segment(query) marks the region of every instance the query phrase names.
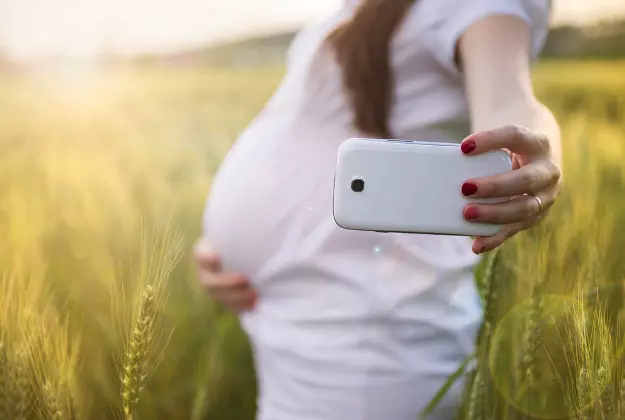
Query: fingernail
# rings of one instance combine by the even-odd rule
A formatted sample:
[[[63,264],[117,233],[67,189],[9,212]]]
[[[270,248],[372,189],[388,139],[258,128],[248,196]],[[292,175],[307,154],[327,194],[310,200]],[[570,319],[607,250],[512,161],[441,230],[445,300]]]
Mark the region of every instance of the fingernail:
[[[462,185],[462,192],[464,196],[468,196],[472,195],[476,193],[478,189],[477,185],[472,183],[467,182]]]
[[[465,210],[464,215],[465,219],[470,220],[477,219],[479,216],[479,210],[475,207],[470,207]]]
[[[484,252],[485,248],[485,246],[480,247],[476,252],[476,255],[478,255]]]
[[[461,148],[462,152],[466,154],[470,153],[475,150],[476,146],[476,144],[474,140],[467,140],[461,144]]]

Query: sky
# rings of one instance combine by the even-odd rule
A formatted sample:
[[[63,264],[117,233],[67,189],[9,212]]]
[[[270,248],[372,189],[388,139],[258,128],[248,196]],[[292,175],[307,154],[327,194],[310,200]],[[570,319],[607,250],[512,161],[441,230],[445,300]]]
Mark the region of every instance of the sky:
[[[0,0],[0,49],[15,59],[27,59],[59,54],[73,57],[88,56],[105,51],[126,54],[180,49],[228,39],[300,27],[304,24],[322,19],[340,7],[342,0]],[[617,14],[625,15],[625,0],[554,0],[556,22],[573,22],[582,23]]]

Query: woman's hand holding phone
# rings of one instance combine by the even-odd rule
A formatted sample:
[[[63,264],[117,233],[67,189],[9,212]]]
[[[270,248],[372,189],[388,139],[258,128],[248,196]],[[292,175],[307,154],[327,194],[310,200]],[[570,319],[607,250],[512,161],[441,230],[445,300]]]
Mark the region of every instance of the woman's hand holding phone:
[[[488,198],[513,197],[505,202],[482,204],[468,204],[464,209],[464,216],[467,221],[503,225],[495,235],[487,237],[478,237],[474,240],[472,248],[475,253],[487,252],[497,247],[520,231],[531,228],[545,217],[561,190],[561,170],[552,154],[549,139],[543,134],[533,132],[523,127],[512,125],[508,125],[496,129],[477,132],[464,139],[460,147],[466,155],[472,156],[499,149],[507,150],[512,160],[513,170],[501,174],[480,178],[468,179],[462,186],[463,195],[473,198]]]
[[[465,155],[472,156],[503,149],[509,153],[512,163],[512,170],[489,176],[467,179],[462,186],[462,193],[465,197],[473,199],[497,199],[491,203],[472,202],[465,205],[463,210],[464,218],[468,222],[499,225],[500,229],[492,236],[479,236],[474,239],[472,248],[475,253],[481,253],[493,250],[520,231],[531,228],[545,217],[560,192],[562,176],[561,171],[551,151],[549,139],[544,135],[519,126],[509,125],[495,129],[477,132],[464,139],[460,148]],[[248,280],[240,274],[225,272],[218,254],[213,250],[205,239],[200,239],[195,246],[195,260],[199,270],[200,281],[209,294],[222,304],[236,312],[254,309],[258,295]],[[384,155],[374,153],[375,160]],[[377,219],[373,217],[373,222],[378,223]]]
[[[200,239],[196,244],[194,249],[195,261],[199,271],[200,282],[209,294],[226,307],[237,313],[253,309],[257,299],[257,294],[247,279],[240,274],[224,272],[219,255],[211,248],[209,243],[204,239]]]

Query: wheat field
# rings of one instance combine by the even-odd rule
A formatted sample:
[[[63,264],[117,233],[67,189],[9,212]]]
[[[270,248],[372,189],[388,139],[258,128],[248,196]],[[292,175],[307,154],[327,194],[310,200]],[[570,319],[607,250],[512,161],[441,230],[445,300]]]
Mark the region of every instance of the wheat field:
[[[162,68],[89,69],[69,68],[62,71],[0,74],[0,419],[181,419],[244,420],[253,418],[256,390],[250,352],[236,320],[208,298],[199,287],[189,254],[199,233],[202,208],[214,171],[241,129],[256,115],[280,80],[282,68],[244,69]],[[625,257],[625,62],[571,62],[540,62],[535,71],[536,93],[556,114],[563,128],[565,190],[548,220],[536,229],[518,236],[499,252],[491,254],[476,271],[486,308],[485,322],[480,333],[476,368],[471,370],[460,419],[625,419],[625,372],[622,368],[622,306]]]

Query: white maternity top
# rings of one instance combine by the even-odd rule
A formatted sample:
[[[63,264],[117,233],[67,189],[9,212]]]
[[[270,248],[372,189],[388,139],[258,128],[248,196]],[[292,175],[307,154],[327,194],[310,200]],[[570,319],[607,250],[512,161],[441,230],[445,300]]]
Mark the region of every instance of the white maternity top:
[[[214,179],[204,218],[205,235],[223,258],[225,269],[247,275],[260,294],[256,310],[240,316],[253,348],[259,383],[259,420],[413,420],[443,382],[472,349],[481,314],[479,298],[474,287],[472,270],[477,260],[469,238],[458,237],[346,231],[336,226],[332,212],[333,176],[338,146],[345,138],[363,136],[351,126],[351,112],[341,88],[339,69],[320,46],[325,36],[352,13],[358,1],[349,1],[336,15],[301,32],[290,47],[285,78],[268,104],[237,140]],[[475,21],[490,14],[514,15],[524,20],[532,29],[532,56],[538,55],[548,31],[550,6],[549,0],[417,0],[392,43],[392,63],[396,77],[396,103],[391,116],[391,130],[400,138],[431,141],[460,141],[469,134],[468,113],[461,76],[453,64],[454,44],[466,28]],[[442,411],[437,418],[450,419],[452,411]]]

